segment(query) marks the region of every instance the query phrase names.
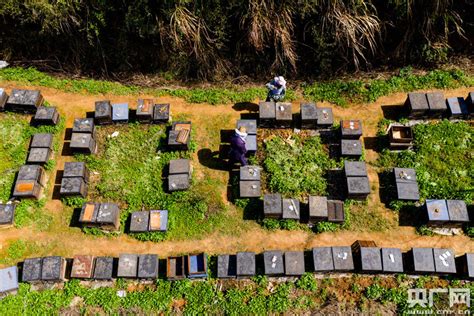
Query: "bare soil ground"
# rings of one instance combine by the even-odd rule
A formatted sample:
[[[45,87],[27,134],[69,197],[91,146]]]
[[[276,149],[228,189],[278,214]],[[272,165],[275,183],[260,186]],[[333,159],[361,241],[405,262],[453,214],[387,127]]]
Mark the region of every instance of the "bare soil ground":
[[[40,232],[27,228],[20,229],[12,228],[0,230],[0,253],[13,241],[19,239],[35,243],[43,249],[41,255],[54,254],[68,256],[79,254],[116,255],[123,252],[146,253],[153,252],[163,256],[200,251],[204,251],[213,254],[234,252],[246,250],[258,252],[267,249],[301,249],[325,245],[351,245],[356,239],[373,240],[380,246],[391,247],[399,247],[405,250],[412,247],[446,247],[453,248],[457,254],[474,251],[474,241],[465,236],[440,236],[430,237],[417,235],[413,227],[402,226],[383,232],[367,232],[341,231],[334,233],[315,234],[302,231],[277,231],[271,232],[263,229],[257,224],[250,221],[239,234],[227,235],[223,233],[216,233],[204,236],[201,240],[171,241],[156,243],[138,241],[125,235],[113,238],[84,235],[78,228],[67,227],[67,218],[61,201],[52,199],[51,192],[45,209],[54,217],[55,228],[44,232]],[[231,212],[240,212],[227,199],[228,171],[215,165],[203,153],[208,151],[215,152],[219,151],[220,129],[233,129],[236,121],[242,113],[254,112],[258,110],[256,104],[242,108],[232,104],[215,106],[204,104],[187,104],[181,98],[161,97],[157,101],[171,104],[173,118],[184,117],[191,120],[196,130],[195,137],[198,147],[192,161],[198,179],[205,175],[219,181],[222,185],[216,187],[221,193]],[[396,221],[396,216],[393,211],[386,209],[378,194],[379,183],[376,171],[370,164],[379,156],[371,145],[372,138],[376,136],[377,124],[383,115],[381,105],[401,105],[407,96],[403,92],[380,98],[376,103],[351,105],[347,109],[324,103],[320,105],[333,107],[336,121],[342,119],[361,119],[363,123],[366,160],[369,164],[369,177],[372,189],[367,208],[374,212],[378,212],[391,221]],[[94,101],[101,99],[109,99],[113,102],[128,102],[133,109],[136,105],[137,96],[87,95],[66,93],[48,88],[38,87],[48,102],[58,107],[60,114],[66,118],[66,128],[70,128],[74,119],[94,110]],[[467,95],[472,87],[444,91],[447,97]],[[71,161],[74,157],[60,155],[56,156],[57,170],[62,170],[65,161]],[[2,86],[8,90],[23,87],[11,82],[2,82]],[[299,110],[299,100],[292,103],[294,110]],[[50,182],[54,181],[56,170],[51,173]],[[140,97],[152,97],[144,95]]]

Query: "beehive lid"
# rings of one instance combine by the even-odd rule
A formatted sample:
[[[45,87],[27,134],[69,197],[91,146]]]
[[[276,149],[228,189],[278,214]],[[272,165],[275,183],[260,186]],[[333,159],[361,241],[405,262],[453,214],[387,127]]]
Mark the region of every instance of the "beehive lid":
[[[185,174],[189,175],[191,170],[191,166],[190,161],[189,159],[173,159],[175,160],[170,160],[169,170],[169,174]]]
[[[100,205],[97,217],[97,223],[108,224],[115,224],[116,221],[119,215],[119,209],[117,205],[118,204],[110,203],[102,203]]]
[[[18,174],[17,180],[39,180],[43,171],[42,167],[38,165],[24,165],[20,167]]]
[[[42,262],[42,258],[30,258],[24,260],[22,274],[22,281],[24,282],[28,282],[39,281],[41,278]]]
[[[91,134],[81,133],[72,133],[70,145],[71,148],[89,149],[93,147],[94,142]]]
[[[57,112],[57,108],[55,107],[49,107],[41,106],[39,107],[38,107],[34,117],[35,120],[52,120]]]
[[[259,118],[262,119],[275,119],[276,117],[276,107],[274,102],[260,102],[259,105]]]
[[[349,194],[369,194],[370,192],[370,187],[368,179],[368,177],[349,177],[348,179],[347,177],[347,182],[348,190]]]
[[[403,182],[398,182],[396,183],[397,195],[399,200],[416,201],[420,200],[418,185],[415,181],[415,183]]]
[[[111,105],[109,100],[105,100],[101,101],[96,101],[95,104],[95,118],[106,118],[111,117],[112,113],[112,110]]]
[[[346,271],[352,270],[354,269],[354,265],[351,248],[346,246],[347,247],[332,247],[333,260],[334,264],[334,268],[335,270]]]
[[[330,271],[334,270],[334,266],[331,247],[317,247],[312,249],[313,257],[314,269],[316,272],[321,271]]]
[[[79,222],[84,223],[92,223],[96,222],[99,207],[98,203],[87,202],[89,203],[84,203],[81,212],[79,220]]]
[[[42,280],[51,281],[55,281],[62,280],[64,277],[64,260],[62,257],[56,256],[51,256],[49,257],[44,257],[42,263]]]
[[[443,111],[447,109],[446,102],[444,95],[442,92],[428,92],[430,93],[426,93],[429,109],[433,111]]]
[[[113,267],[113,258],[111,257],[97,257],[95,261],[94,274],[94,279],[112,279]]]
[[[451,114],[456,115],[465,115],[469,114],[469,112],[467,104],[464,99],[465,98],[459,97],[455,97],[451,98],[447,98],[446,101]]]
[[[16,206],[15,204],[0,204],[0,225],[8,225],[13,223],[15,210]]]
[[[360,140],[346,139],[342,139],[341,142],[341,155],[344,156],[361,156],[362,154],[362,144]]]
[[[117,277],[124,277],[135,278],[137,277],[138,267],[138,255],[134,254],[119,254],[119,259],[117,273]]]
[[[285,253],[285,274],[288,275],[292,275],[296,276],[303,275],[305,272],[304,251],[288,251],[286,252]]]
[[[172,126],[172,130],[176,131],[187,130],[191,131],[191,122],[186,122],[182,121],[184,122],[173,122]]]
[[[301,118],[303,121],[308,120],[312,120],[316,121],[317,119],[317,111],[316,104],[312,103],[301,103],[300,106]]]
[[[407,96],[410,106],[412,110],[428,110],[429,108],[428,101],[425,93],[408,93],[408,96]]]
[[[395,182],[406,183],[416,183],[417,181],[416,173],[415,169],[409,168],[394,168],[394,172]]]
[[[226,255],[218,255],[217,264],[217,277],[220,278],[231,278],[236,276],[236,255],[230,255],[224,254]]]
[[[433,249],[431,248],[413,248],[412,251],[414,266],[414,271],[417,272],[435,272],[435,266],[433,253]]]
[[[287,121],[292,120],[292,104],[290,103],[277,102],[276,105],[276,113],[275,111],[276,120],[282,120]]]
[[[120,103],[116,104],[113,104],[112,107],[112,120],[115,121],[119,121],[128,120],[129,118],[129,110],[128,103]]]
[[[149,211],[139,211],[137,212],[133,212],[131,216],[130,228],[130,232],[144,232],[148,231],[149,223]]]
[[[362,161],[350,161],[346,160],[345,162],[344,160],[344,169],[346,177],[355,176],[360,176],[365,177],[367,176],[367,172],[366,163]]]
[[[333,112],[331,108],[317,108],[317,124],[320,125],[332,125],[334,121],[333,114]]]
[[[170,104],[155,104],[153,108],[153,115],[155,120],[169,120],[170,114]],[[186,129],[188,129],[192,128],[191,127],[189,123],[189,128]]]
[[[138,102],[136,115],[147,115],[151,116],[153,109],[154,100],[152,99],[139,99]]]
[[[447,205],[449,216],[450,221],[457,222],[466,222],[468,223],[470,221],[468,212],[466,204],[463,200],[447,200]]]
[[[434,248],[433,251],[435,265],[435,269],[437,273],[449,274],[453,274],[456,273],[455,257],[455,253],[452,249],[438,248]]]
[[[27,163],[46,163],[49,159],[52,153],[51,149],[47,148],[31,148],[29,154],[28,153]]]
[[[93,119],[89,118],[77,118],[74,120],[72,132],[88,133],[92,133],[94,130],[94,123]]]
[[[61,195],[62,194],[81,194],[83,193],[83,189],[86,185],[83,179],[78,177],[74,178],[62,178],[60,190]]]
[[[278,194],[265,194],[264,199],[264,214],[267,215],[276,215],[281,216],[282,214],[282,199],[281,195],[277,193]]]
[[[53,135],[49,133],[38,133],[33,135],[30,147],[33,148],[52,148],[53,139]]]
[[[64,166],[64,167],[63,177],[84,177],[87,172],[87,168],[85,163],[83,162],[66,162]]]
[[[245,140],[245,146],[247,151],[252,152],[256,152],[257,150],[257,139],[256,135],[248,135]]]
[[[150,213],[149,230],[152,231],[167,231],[168,227],[168,211],[166,210],[151,210]]]
[[[382,264],[381,251],[379,247],[361,247],[360,251],[361,261],[361,267],[363,271],[382,271]]]
[[[189,175],[185,174],[176,174],[174,175],[170,175],[168,179],[168,185],[169,191],[184,190],[189,188],[190,186]]]
[[[428,217],[429,221],[449,221],[449,216],[446,201],[444,200],[426,200],[426,208],[428,213]]]
[[[71,277],[74,278],[83,278],[88,279],[92,277],[93,276],[94,264],[94,257],[89,255],[77,255],[79,256],[74,256],[73,261],[73,263],[71,273]]]
[[[41,94],[39,90],[27,90],[13,89],[9,98],[8,99],[7,104],[18,105],[22,105],[37,106],[41,105],[42,98]]]
[[[251,252],[239,252],[236,254],[237,270],[237,276],[251,276],[255,275],[256,271],[256,268],[255,253]]]
[[[261,167],[253,165],[247,165],[249,166],[244,166],[240,167],[240,180],[251,181],[260,181],[260,177]]]
[[[158,259],[159,259],[157,255],[155,254],[141,254],[143,255],[139,255],[138,262],[138,278],[150,278],[154,279],[158,277],[158,263],[159,263]]]
[[[299,219],[301,214],[300,213],[300,204],[298,200],[296,199],[283,199],[282,202],[282,210],[283,208],[282,215],[283,219]]]
[[[309,196],[309,214],[310,218],[312,217],[327,218],[328,216],[328,212],[327,197],[319,196]]]
[[[398,248],[382,248],[381,250],[383,270],[385,272],[398,273],[402,273],[404,272],[403,265],[403,260],[401,250]]]
[[[260,181],[239,181],[239,189],[240,197],[245,198],[247,198],[260,197],[261,193],[261,185]]]
[[[257,133],[257,120],[247,119],[239,119],[241,120],[237,120],[236,128],[238,129],[241,127],[245,127],[246,129],[246,133],[250,135],[256,135]]]
[[[0,269],[0,293],[5,293],[10,291],[17,290],[19,286],[18,281],[18,269],[15,265],[10,267],[5,267],[7,268]]]

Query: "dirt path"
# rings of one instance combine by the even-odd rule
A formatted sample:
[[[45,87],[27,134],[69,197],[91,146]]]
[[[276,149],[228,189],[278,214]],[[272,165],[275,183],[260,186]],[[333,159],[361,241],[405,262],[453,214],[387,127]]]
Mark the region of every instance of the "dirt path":
[[[397,227],[386,232],[364,232],[342,231],[335,233],[314,234],[302,231],[279,231],[271,232],[254,225],[251,229],[238,235],[211,234],[206,236],[201,240],[177,241],[167,241],[159,243],[140,242],[125,235],[117,238],[96,237],[85,235],[78,229],[65,227],[51,232],[37,232],[28,228],[18,229],[13,228],[0,230],[0,251],[6,248],[9,242],[19,239],[27,240],[45,246],[45,254],[55,254],[69,256],[88,253],[98,255],[117,255],[122,252],[144,253],[149,252],[157,253],[161,256],[191,252],[204,251],[211,253],[223,253],[247,250],[256,251],[267,249],[307,249],[315,246],[348,245],[358,239],[375,240],[379,246],[401,247],[405,250],[412,247],[451,247],[459,254],[474,251],[474,241],[464,236],[443,237],[445,236],[428,237],[417,235],[413,227]],[[233,129],[236,121],[247,110],[238,111],[231,105],[214,106],[206,104],[187,104],[181,98],[161,97],[156,101],[172,104],[172,117],[184,117],[191,120],[196,131],[195,138],[199,146],[193,164],[198,176],[215,178],[223,185],[218,188],[227,202],[226,187],[228,180],[228,172],[204,165],[200,162],[199,150],[219,151],[220,129]],[[58,107],[60,114],[66,117],[66,127],[70,128],[75,117],[84,117],[86,112],[94,111],[94,101],[107,98],[113,102],[128,102],[132,108],[136,107],[137,96],[86,95],[67,93],[48,88],[38,87],[47,101]],[[377,124],[383,115],[381,105],[402,104],[407,96],[403,92],[380,98],[376,103],[365,105],[353,105],[348,108],[336,107],[326,103],[320,104],[333,107],[336,121],[343,119],[359,119],[363,120],[364,137],[366,141],[376,134]],[[393,216],[393,212],[386,209],[380,201],[378,190],[378,178],[374,168],[369,166],[369,177],[372,188],[376,188],[369,198],[368,207],[387,216]],[[61,216],[64,207],[60,201],[48,199],[46,207],[56,217]],[[469,88],[445,91],[446,96],[468,95]],[[57,169],[62,170],[65,161],[71,161],[73,157],[57,155]],[[377,152],[371,149],[366,149],[366,161],[370,163],[377,159]],[[3,82],[2,86],[8,90],[24,86]],[[300,99],[292,103],[296,112],[299,107]],[[232,204],[226,203],[234,210]]]

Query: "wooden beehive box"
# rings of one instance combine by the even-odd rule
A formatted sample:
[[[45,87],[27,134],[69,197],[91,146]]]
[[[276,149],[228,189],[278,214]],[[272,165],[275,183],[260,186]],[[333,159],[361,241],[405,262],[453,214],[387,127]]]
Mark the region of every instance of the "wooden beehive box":
[[[334,266],[334,270],[337,271],[350,271],[354,270],[354,264],[352,254],[351,247],[345,246],[341,247],[332,247],[332,251]]]
[[[159,259],[157,255],[155,254],[143,254],[138,256],[138,278],[143,279],[154,279],[158,278],[159,263]]]
[[[93,278],[99,280],[109,280],[113,278],[113,269],[114,261],[112,257],[97,257],[95,261]]]
[[[185,272],[185,260],[183,256],[178,256],[180,257],[168,257],[167,262],[167,278],[170,280],[178,280],[183,279],[186,277]]]
[[[220,279],[231,278],[235,278],[236,276],[236,255],[231,255],[226,254],[222,255],[218,255],[217,262],[217,277]]]
[[[13,225],[16,206],[16,205],[12,203],[8,204],[0,203],[0,227],[9,227]]]
[[[403,273],[404,271],[404,267],[402,253],[400,249],[398,248],[382,248],[381,250],[382,260],[383,272],[386,273]]]
[[[96,222],[102,229],[111,231],[114,230],[118,230],[120,225],[120,211],[118,205],[113,203],[100,203],[99,209]]]
[[[450,98],[447,98],[446,100],[448,111],[450,118],[455,119],[459,119],[466,118],[466,120],[469,116],[469,110],[468,105],[464,99],[463,97],[454,97]]]
[[[316,272],[326,272],[333,271],[334,269],[334,264],[331,247],[316,247],[312,249],[312,254],[314,270]]]
[[[309,196],[309,218],[310,222],[315,223],[315,222],[326,221],[328,220],[328,210],[327,197],[319,196]]]
[[[109,100],[104,100],[100,101],[96,101],[95,104],[95,111],[94,115],[95,123],[101,125],[109,124],[112,123],[112,108],[111,104]]]
[[[149,231],[159,231],[164,232],[168,230],[168,211],[166,210],[151,210],[150,213],[149,227]]]
[[[65,178],[78,177],[83,178],[86,183],[89,183],[90,173],[85,163],[83,162],[65,162],[64,167],[63,177]]]
[[[47,163],[50,159],[52,155],[52,150],[49,148],[31,148],[28,155],[26,163],[31,164],[36,164],[43,165]]]
[[[81,196],[85,199],[87,197],[88,187],[87,183],[82,179],[84,178],[76,177],[74,178],[62,178],[60,189],[60,194],[63,196],[77,196],[77,195]]]
[[[292,104],[290,103],[281,102],[277,102],[275,106],[275,117],[276,121],[275,123],[277,128],[290,128],[292,124]]]
[[[328,129],[332,127],[334,123],[334,118],[332,108],[323,107],[321,108],[317,108],[317,127],[320,129]]]
[[[282,197],[280,194],[276,193],[277,194],[265,194],[264,197],[264,217],[267,218],[273,218],[278,219],[282,217]]]
[[[256,135],[257,133],[257,120],[249,119],[239,119],[241,120],[237,120],[236,127],[236,129],[239,129],[241,127],[245,127],[246,129],[246,133],[249,135]]]
[[[363,241],[357,240],[352,246],[352,250],[355,260],[355,266],[358,271],[366,273],[374,273],[382,271],[382,263],[381,248],[377,247],[374,241]]]
[[[413,144],[413,132],[411,126],[395,125],[391,125],[388,132],[389,140],[389,145],[391,149],[405,149],[410,148]]]
[[[188,277],[191,278],[206,278],[207,276],[207,255],[204,253],[201,253],[197,254],[187,255],[187,267]]]
[[[120,254],[119,256],[117,272],[117,277],[130,278],[135,278],[137,277],[138,269],[138,255],[134,254]]]
[[[300,202],[296,199],[283,199],[282,202],[282,218],[285,219],[292,219],[299,220],[301,215],[300,208]]]
[[[409,265],[410,271],[417,274],[434,273],[435,271],[435,266],[433,252],[433,248],[412,248],[407,254]]]
[[[32,122],[35,126],[42,125],[56,125],[59,121],[59,115],[58,111],[56,107],[49,107],[41,106],[39,107],[38,107]]]
[[[251,252],[238,252],[236,255],[236,273],[237,277],[242,278],[251,277],[255,275],[256,273],[256,262],[255,253]]]
[[[328,200],[327,202],[328,216],[328,221],[330,222],[339,223],[343,223],[345,219],[344,208],[344,204],[342,201],[334,200]]]
[[[4,111],[5,110],[5,106],[8,98],[8,96],[6,92],[3,88],[0,88],[0,111]]]
[[[88,279],[92,278],[93,277],[94,265],[94,256],[86,255],[77,255],[79,256],[74,256],[73,261],[71,272],[71,278]]]
[[[446,100],[443,93],[441,92],[430,92],[425,94],[428,102],[429,109],[428,112],[428,116],[430,117],[437,118],[441,118],[447,113],[447,109]]]
[[[359,158],[361,157],[363,152],[362,147],[362,143],[361,141],[357,139],[341,139],[341,156],[344,157],[354,158]]]
[[[340,123],[340,127],[341,137],[344,139],[359,139],[362,135],[362,124],[360,120],[342,120]]]
[[[159,123],[163,124],[167,123],[170,119],[170,104],[155,104],[153,108],[153,123]]]
[[[435,272],[438,274],[445,275],[452,274],[456,274],[457,271],[455,261],[455,253],[452,249],[440,248],[433,248],[433,254],[435,265]]]
[[[7,101],[5,108],[10,111],[18,112],[31,113],[35,113],[39,106],[43,105],[44,100],[39,90],[27,90],[13,89]]]
[[[276,107],[275,102],[259,102],[259,125],[260,127],[269,128],[274,127],[276,122]]]
[[[144,123],[148,123],[152,121],[154,100],[152,99],[139,99],[138,102],[136,113],[137,120]]]
[[[264,265],[264,271],[265,275],[270,276],[276,276],[283,275],[284,273],[284,261],[283,252],[278,250],[274,251],[266,251],[263,253]]]
[[[42,262],[41,278],[43,281],[54,282],[60,282],[65,280],[66,262],[64,258],[57,256],[51,256],[49,257],[43,257]]]
[[[284,256],[285,260],[285,275],[290,276],[300,276],[304,274],[305,273],[305,269],[304,252],[302,251],[286,251]]]
[[[83,204],[79,218],[79,223],[84,224],[95,224],[96,222],[100,204],[98,203],[88,202]]]
[[[30,283],[37,282],[41,281],[42,272],[42,258],[29,258],[24,260],[22,270],[22,282],[26,282]]]
[[[408,93],[407,98],[404,105],[409,118],[414,119],[420,119],[426,117],[428,113],[429,109],[428,101],[425,93]]]
[[[148,211],[136,211],[138,212],[134,212],[131,214],[130,227],[130,232],[144,232],[148,231],[149,225],[149,220],[150,212]]]
[[[95,140],[92,135],[93,134],[81,133],[72,133],[70,145],[70,148],[75,152],[87,154],[95,154],[97,151],[97,145]]]
[[[72,131],[74,133],[87,133],[92,134],[93,139],[95,136],[95,127],[94,120],[91,118],[76,118],[74,121]]]
[[[116,104],[112,104],[112,122],[115,123],[128,123],[129,117],[129,108],[128,103],[120,103]]]
[[[301,128],[304,129],[314,129],[316,128],[317,120],[317,111],[316,104],[312,103],[301,103],[300,106],[301,124]]]

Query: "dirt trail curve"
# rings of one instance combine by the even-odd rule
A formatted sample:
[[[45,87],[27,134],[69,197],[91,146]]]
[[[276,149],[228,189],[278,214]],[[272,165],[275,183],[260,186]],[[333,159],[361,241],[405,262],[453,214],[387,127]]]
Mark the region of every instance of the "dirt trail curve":
[[[401,247],[405,250],[414,247],[451,247],[458,253],[474,252],[474,242],[465,236],[457,236],[447,237],[443,236],[429,237],[417,235],[412,227],[397,227],[386,232],[364,232],[342,231],[335,233],[314,234],[301,231],[266,231],[255,225],[249,230],[236,235],[213,234],[204,236],[202,240],[168,241],[158,243],[140,242],[125,235],[117,238],[94,237],[82,234],[78,229],[63,229],[60,233],[44,232],[36,232],[28,228],[18,229],[13,228],[0,230],[0,251],[7,246],[9,242],[19,239],[29,240],[45,246],[47,254],[55,254],[67,256],[88,253],[96,255],[117,255],[123,252],[145,253],[150,252],[157,253],[161,256],[200,251],[211,253],[232,253],[243,250],[260,251],[267,249],[306,249],[316,246],[349,245],[357,239],[375,240],[379,246]],[[196,130],[196,137],[199,149],[213,146],[208,136],[214,121],[226,116],[228,128],[232,129],[241,113],[233,108],[233,104],[216,106],[205,104],[187,104],[181,99],[161,96],[157,101],[171,103],[173,116],[184,114],[191,119]],[[86,95],[67,93],[50,88],[34,87],[41,90],[46,100],[58,107],[60,114],[67,119],[66,127],[71,127],[74,117],[84,117],[87,111],[93,111],[95,101],[101,99],[109,99],[113,101],[127,102],[135,108],[137,96],[95,95]],[[336,120],[357,118],[363,120],[364,135],[365,139],[375,136],[378,122],[383,115],[381,105],[394,105],[403,103],[406,94],[399,93],[378,99],[376,103],[356,105],[346,108],[341,108],[324,103],[321,104],[333,107]],[[209,169],[199,163],[196,156],[194,160],[195,169],[199,172],[211,173],[215,177],[227,182],[228,172]],[[387,217],[391,214],[381,203],[377,192],[370,195],[369,202],[377,211],[384,212]],[[48,200],[47,209],[53,213],[61,213],[63,206],[58,200]],[[372,186],[378,191],[378,179],[375,170],[369,166],[369,178]],[[447,96],[467,95],[469,88],[444,91]],[[366,149],[366,159],[369,163],[377,160],[377,153],[370,149]],[[2,86],[9,90],[13,88],[33,88],[2,81]],[[70,161],[71,157],[56,157],[58,169],[62,169],[65,161]],[[295,111],[299,109],[299,99],[293,103]],[[145,94],[139,97],[150,97]]]

